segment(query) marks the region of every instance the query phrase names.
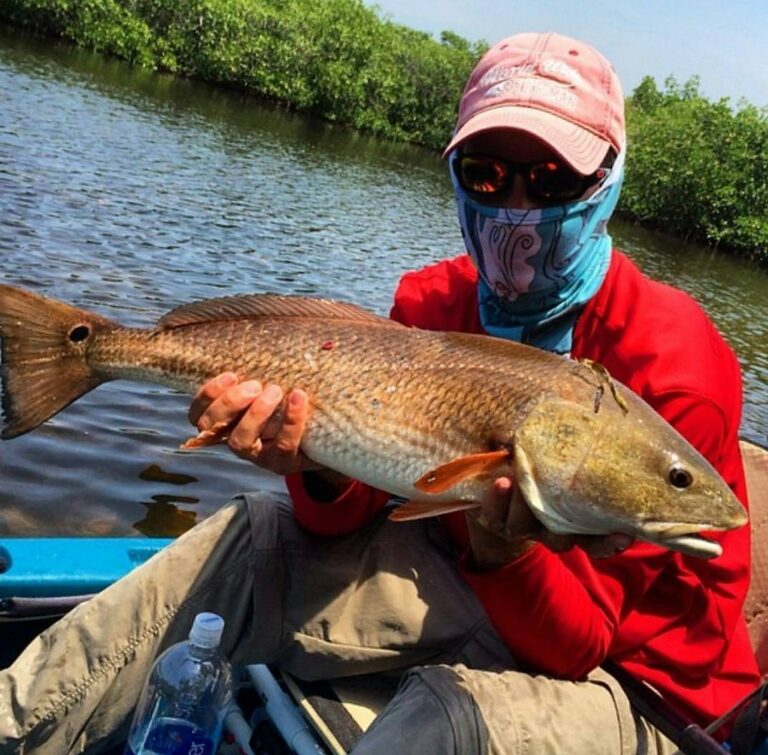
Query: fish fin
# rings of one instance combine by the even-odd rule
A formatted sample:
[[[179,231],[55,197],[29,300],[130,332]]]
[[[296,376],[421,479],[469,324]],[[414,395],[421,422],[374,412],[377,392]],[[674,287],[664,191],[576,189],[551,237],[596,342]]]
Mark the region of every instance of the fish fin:
[[[273,294],[255,294],[215,298],[183,305],[164,315],[157,324],[157,330],[166,330],[208,322],[227,320],[270,318],[316,318],[367,321],[400,328],[405,327],[389,319],[382,317],[353,304],[327,299],[316,299],[297,296],[288,296]]]
[[[109,378],[95,373],[86,361],[87,348],[97,331],[120,328],[117,324],[97,315],[13,286],[0,285],[0,321],[2,396],[1,402],[4,425],[0,438],[9,439],[30,431]]]
[[[414,487],[423,492],[434,494],[445,492],[463,480],[483,473],[487,473],[499,466],[505,461],[512,458],[512,452],[506,448],[498,450],[465,456],[451,461],[436,468],[423,475],[414,483]]]
[[[411,500],[397,507],[390,513],[388,518],[393,521],[399,522],[427,518],[458,511],[467,510],[479,507],[480,503],[463,501],[440,502],[420,500]]]
[[[222,421],[214,424],[210,429],[206,430],[200,431],[198,435],[188,439],[179,447],[184,450],[191,450],[202,447],[214,445],[220,443],[226,442],[229,436],[229,431],[232,426],[229,422]]]

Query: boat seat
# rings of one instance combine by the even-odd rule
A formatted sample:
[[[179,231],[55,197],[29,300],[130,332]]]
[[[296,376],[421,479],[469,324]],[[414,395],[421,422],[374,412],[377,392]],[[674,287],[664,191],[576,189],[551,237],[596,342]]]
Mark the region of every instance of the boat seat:
[[[741,446],[746,474],[749,498],[752,540],[751,549],[752,558],[751,583],[744,610],[752,643],[763,679],[768,681],[768,450],[742,440]]]

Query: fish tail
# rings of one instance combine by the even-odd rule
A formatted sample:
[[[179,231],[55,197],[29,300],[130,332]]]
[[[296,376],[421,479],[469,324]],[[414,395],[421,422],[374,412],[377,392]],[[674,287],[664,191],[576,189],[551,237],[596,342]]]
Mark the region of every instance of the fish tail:
[[[2,394],[0,402],[4,424],[0,437],[9,439],[30,431],[109,378],[94,371],[87,362],[88,348],[97,332],[120,327],[111,321],[94,314],[42,296],[10,286],[0,284],[0,343]]]

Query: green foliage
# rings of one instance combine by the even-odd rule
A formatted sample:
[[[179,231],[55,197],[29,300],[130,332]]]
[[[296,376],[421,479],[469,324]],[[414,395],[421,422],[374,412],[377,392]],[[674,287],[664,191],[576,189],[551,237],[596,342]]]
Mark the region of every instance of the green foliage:
[[[67,37],[84,46],[125,59],[132,63],[247,89],[279,103],[388,138],[440,149],[447,143],[453,127],[460,94],[474,64],[486,49],[485,42],[474,44],[447,30],[438,39],[391,22],[360,0],[2,0],[0,18]],[[734,109],[725,98],[713,103],[700,95],[698,78],[681,84],[671,77],[660,90],[653,78],[646,77],[627,100],[628,155],[626,177],[619,210],[628,217],[683,237],[733,249],[768,264],[768,112],[742,102]]]
[[[659,90],[653,79],[646,77],[627,101],[628,158],[620,211],[641,222],[683,237],[731,249],[768,263],[768,110],[741,103],[734,110],[727,99],[709,101],[699,93],[699,83],[696,77],[681,85],[673,78],[666,80],[664,90]]]
[[[92,49],[120,57],[132,63],[247,89],[283,104],[389,138],[439,148],[448,142],[462,88],[477,57],[485,50],[483,43],[475,45],[448,31],[439,40],[380,18],[378,11],[357,0],[8,0],[0,5],[0,17],[69,38]]]

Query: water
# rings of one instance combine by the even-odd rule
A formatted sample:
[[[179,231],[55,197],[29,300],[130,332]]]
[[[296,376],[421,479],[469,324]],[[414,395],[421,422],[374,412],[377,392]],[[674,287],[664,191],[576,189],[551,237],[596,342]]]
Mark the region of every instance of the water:
[[[339,297],[386,315],[399,276],[405,271],[460,252],[462,246],[445,166],[436,154],[412,147],[384,143],[312,119],[262,105],[255,98],[130,67],[50,40],[40,40],[0,28],[0,279],[29,287],[133,325],[147,326],[177,303],[228,293],[271,291]],[[177,447],[192,431],[185,418],[190,398],[158,387],[122,382],[101,387],[34,432],[0,446],[0,534],[180,534],[242,489],[281,489],[282,481],[218,448],[182,453]],[[735,349],[744,368],[746,396],[743,436],[768,445],[768,358],[765,353],[768,274],[751,266],[635,227],[613,223],[613,238],[651,275],[685,289],[699,299]]]

